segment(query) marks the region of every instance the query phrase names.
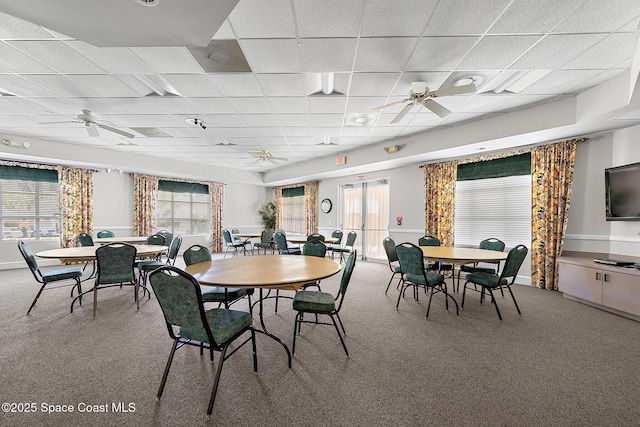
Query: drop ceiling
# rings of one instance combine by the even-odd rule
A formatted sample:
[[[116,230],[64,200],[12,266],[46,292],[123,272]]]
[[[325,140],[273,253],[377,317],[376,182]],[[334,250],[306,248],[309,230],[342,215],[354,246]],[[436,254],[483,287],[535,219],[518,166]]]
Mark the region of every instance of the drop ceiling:
[[[483,120],[506,124],[514,112],[571,98],[631,70],[638,37],[640,2],[633,0],[534,0],[353,0],[285,0],[224,2],[199,14],[179,13],[162,6],[177,2],[158,0],[157,6],[144,6],[133,0],[109,3],[109,14],[96,2],[65,0],[56,2],[0,0],[0,59],[0,133],[14,135],[220,167],[267,173],[347,154],[352,157],[373,147],[397,145]],[[453,113],[443,118],[418,105],[396,124],[391,122],[403,106],[398,104],[373,113],[374,107],[406,99],[413,81],[425,81],[430,89],[474,82],[477,92],[436,99]],[[97,122],[134,134],[132,140],[99,128],[99,137],[89,137],[84,124],[74,122],[83,109],[90,110]],[[499,80],[521,71],[535,73],[538,80],[496,91]],[[149,26],[144,17],[153,10],[154,19],[171,21],[172,41],[156,35],[161,26]],[[249,152],[266,150],[288,162],[256,160]],[[326,90],[327,79],[334,79],[334,91]],[[114,34],[135,34],[130,37],[114,37]],[[616,126],[628,125],[629,121],[617,121]],[[203,36],[203,27],[214,33]],[[432,149],[424,144],[420,153]]]

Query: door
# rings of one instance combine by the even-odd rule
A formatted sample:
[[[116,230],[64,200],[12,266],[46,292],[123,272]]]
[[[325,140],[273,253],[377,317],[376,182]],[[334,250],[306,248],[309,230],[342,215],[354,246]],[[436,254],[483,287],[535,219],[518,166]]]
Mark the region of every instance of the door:
[[[344,234],[343,241],[351,230],[358,234],[355,247],[363,259],[386,259],[383,244],[384,238],[388,236],[389,214],[389,183],[387,179],[378,181],[364,182],[356,184],[346,184],[341,186],[341,228]]]

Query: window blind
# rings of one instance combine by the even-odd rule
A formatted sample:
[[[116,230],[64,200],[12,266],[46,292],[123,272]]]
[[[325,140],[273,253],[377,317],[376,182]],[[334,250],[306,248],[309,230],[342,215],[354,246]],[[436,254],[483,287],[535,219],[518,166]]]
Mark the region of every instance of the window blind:
[[[517,175],[507,177],[462,181],[456,182],[455,197],[455,244],[462,246],[468,245],[477,246],[481,240],[492,237],[497,238],[505,242],[507,248],[511,248],[519,244],[523,244],[530,248],[531,242],[531,175]]]

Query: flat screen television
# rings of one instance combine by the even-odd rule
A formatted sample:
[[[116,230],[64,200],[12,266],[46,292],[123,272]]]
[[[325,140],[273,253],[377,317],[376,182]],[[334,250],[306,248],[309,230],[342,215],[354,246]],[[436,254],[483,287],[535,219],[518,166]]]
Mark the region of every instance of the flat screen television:
[[[629,220],[633,220],[640,221],[640,163],[635,163],[627,165],[605,169],[605,183],[606,221]]]

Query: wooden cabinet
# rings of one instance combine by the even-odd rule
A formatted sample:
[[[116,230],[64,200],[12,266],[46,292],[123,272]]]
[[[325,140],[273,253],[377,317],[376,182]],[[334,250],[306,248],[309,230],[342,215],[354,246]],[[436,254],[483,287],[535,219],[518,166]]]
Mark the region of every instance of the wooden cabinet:
[[[640,321],[640,271],[632,269],[608,265],[597,264],[593,262],[593,258],[605,258],[596,254],[579,254],[581,255],[563,256],[559,259],[559,291],[563,292],[564,296],[584,302]]]

